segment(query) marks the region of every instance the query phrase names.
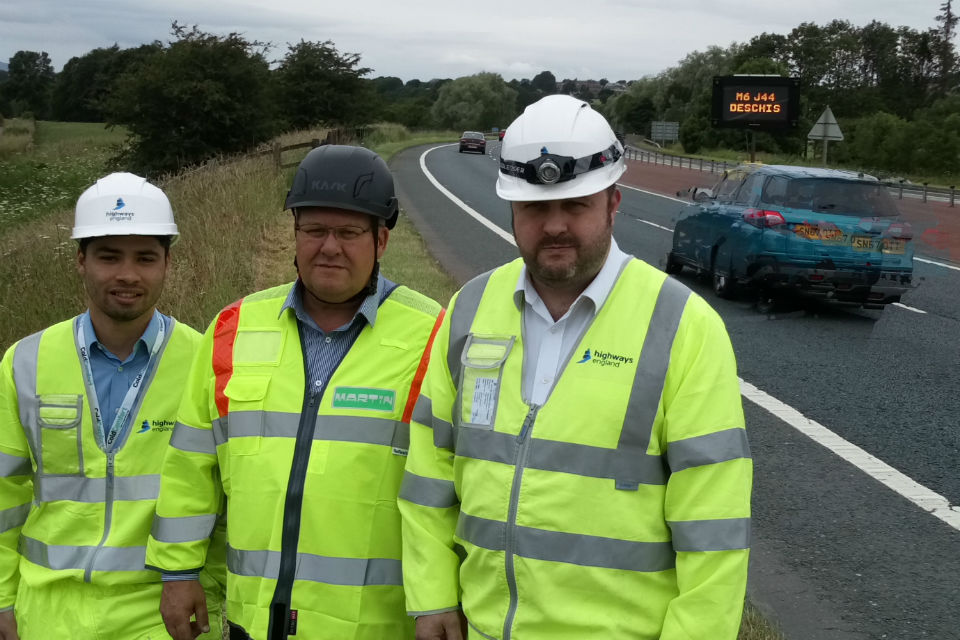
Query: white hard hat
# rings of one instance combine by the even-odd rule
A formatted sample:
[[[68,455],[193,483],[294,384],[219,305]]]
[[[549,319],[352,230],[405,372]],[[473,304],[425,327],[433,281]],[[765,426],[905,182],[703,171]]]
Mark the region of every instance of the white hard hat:
[[[580,197],[597,193],[614,184],[625,171],[623,148],[605,118],[584,101],[565,95],[551,95],[531,104],[507,129],[501,145],[500,171],[496,185],[497,196],[509,201],[540,201]]]
[[[75,222],[71,238],[79,240],[84,238],[125,235],[171,236],[175,239],[178,233],[170,203],[163,191],[148,182],[142,177],[123,172],[111,174],[99,180],[80,195],[75,208]]]

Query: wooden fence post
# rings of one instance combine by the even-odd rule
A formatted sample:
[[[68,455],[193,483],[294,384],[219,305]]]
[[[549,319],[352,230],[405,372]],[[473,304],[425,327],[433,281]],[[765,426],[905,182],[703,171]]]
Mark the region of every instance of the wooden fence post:
[[[272,148],[275,167],[277,171],[281,171],[281,147],[279,142],[274,142]]]

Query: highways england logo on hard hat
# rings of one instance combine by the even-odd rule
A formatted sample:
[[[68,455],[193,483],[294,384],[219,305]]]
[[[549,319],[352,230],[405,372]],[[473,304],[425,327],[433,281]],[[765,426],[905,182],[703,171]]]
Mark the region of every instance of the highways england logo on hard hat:
[[[122,197],[118,197],[114,208],[105,212],[106,220],[111,223],[116,222],[124,222],[133,221],[136,212],[129,208],[127,204]]]

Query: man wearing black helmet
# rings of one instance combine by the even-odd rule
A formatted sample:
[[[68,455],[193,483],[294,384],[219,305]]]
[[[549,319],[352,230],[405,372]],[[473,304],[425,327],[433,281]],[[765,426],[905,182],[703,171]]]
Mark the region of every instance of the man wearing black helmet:
[[[165,462],[156,517],[147,552],[147,564],[165,573],[161,613],[174,640],[192,640],[207,622],[202,592],[193,577],[205,558],[209,531],[226,502],[228,518],[228,618],[231,639],[281,640],[293,635],[319,640],[413,638],[413,624],[405,614],[400,565],[400,521],[396,503],[408,444],[408,426],[441,310],[435,302],[380,275],[378,265],[399,212],[388,166],[375,153],[359,147],[325,146],[311,151],[300,165],[284,206],[293,211],[298,281],[253,294],[224,308],[206,332],[193,366]]]

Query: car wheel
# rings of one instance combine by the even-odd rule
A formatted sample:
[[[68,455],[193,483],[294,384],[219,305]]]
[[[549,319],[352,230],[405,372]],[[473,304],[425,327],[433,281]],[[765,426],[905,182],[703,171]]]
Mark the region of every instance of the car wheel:
[[[720,298],[728,299],[734,296],[736,289],[735,279],[732,275],[720,274],[715,267],[711,269],[712,284],[714,292]]]
[[[458,152],[461,153],[465,152],[464,151],[463,148],[460,148]]]
[[[667,274],[674,275],[680,274],[683,269],[683,264],[677,260],[671,251],[667,256],[664,270]]]

